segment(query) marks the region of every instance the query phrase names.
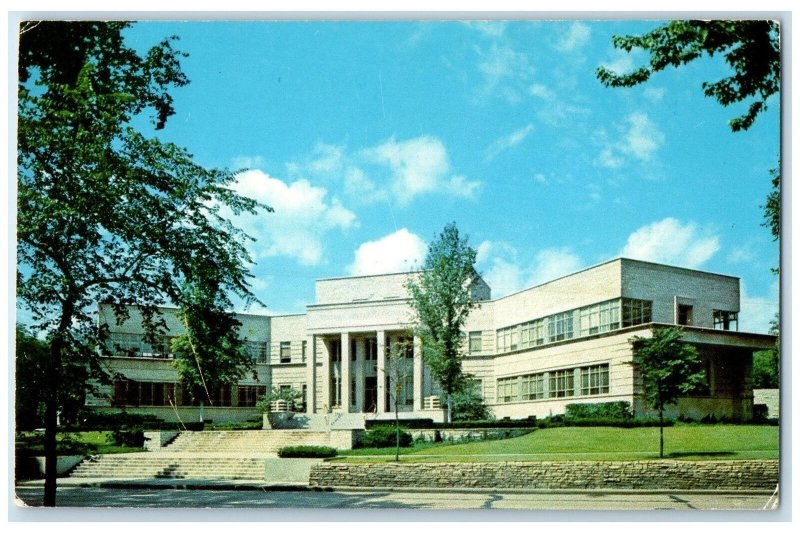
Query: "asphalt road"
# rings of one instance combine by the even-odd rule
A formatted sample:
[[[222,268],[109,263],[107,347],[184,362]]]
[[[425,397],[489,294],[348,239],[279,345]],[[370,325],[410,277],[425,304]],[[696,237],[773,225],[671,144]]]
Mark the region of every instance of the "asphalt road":
[[[242,508],[244,512],[237,516],[247,517],[247,508],[298,509],[335,509],[454,510],[477,509],[631,511],[762,510],[769,498],[769,494],[633,493],[515,493],[486,491],[480,492],[410,491],[335,491],[325,492],[302,490],[297,491],[164,489],[141,488],[59,487],[57,501],[58,507],[161,508]],[[51,510],[26,508],[41,505],[42,486],[21,486],[16,489],[17,503],[23,519],[36,519],[36,512],[46,512]],[[144,520],[156,519],[158,512],[153,510]]]

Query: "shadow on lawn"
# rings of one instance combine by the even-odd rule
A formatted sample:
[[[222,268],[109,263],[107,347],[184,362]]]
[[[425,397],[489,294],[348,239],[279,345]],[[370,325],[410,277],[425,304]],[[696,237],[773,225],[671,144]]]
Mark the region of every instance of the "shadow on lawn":
[[[705,451],[703,452],[674,452],[666,454],[665,457],[671,458],[692,457],[721,457],[732,456],[736,454],[734,452],[726,451]]]

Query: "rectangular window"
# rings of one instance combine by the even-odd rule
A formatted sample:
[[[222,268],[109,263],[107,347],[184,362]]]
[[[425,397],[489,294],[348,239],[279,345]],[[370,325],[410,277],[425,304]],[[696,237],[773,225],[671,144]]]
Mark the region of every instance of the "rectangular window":
[[[306,362],[307,352],[307,341],[303,340],[301,346],[301,359],[304,364]]]
[[[266,386],[240,385],[238,388],[238,407],[254,407],[259,399],[266,394]]]
[[[554,398],[574,396],[574,370],[570,369],[554,371],[549,373],[549,397]]]
[[[644,324],[652,322],[652,302],[650,301],[624,298],[622,301],[622,327],[628,327],[640,324]]]
[[[267,342],[262,342],[246,341],[245,346],[249,353],[252,361],[256,363],[267,363]]]
[[[482,350],[482,331],[473,331],[469,333],[469,353],[471,354],[480,353]]]
[[[517,377],[506,378],[498,379],[497,386],[497,399],[498,403],[503,403],[514,402],[519,400],[518,394],[519,390],[518,385],[519,381]]]
[[[733,329],[738,331],[738,312],[715,310],[713,312],[713,317],[714,329],[721,330],[729,330]]]
[[[573,336],[573,322],[574,312],[570,310],[569,312],[561,313],[549,317],[548,324],[548,338],[549,342],[555,342],[567,339],[571,339]]]
[[[280,363],[291,363],[291,345],[289,341],[281,341],[280,344]]]
[[[535,374],[533,375],[526,375],[521,377],[521,392],[523,400],[529,400],[544,399],[544,374]]]
[[[377,339],[373,338],[370,338],[366,340],[365,346],[366,350],[365,355],[365,359],[369,361],[377,361]]]
[[[606,364],[583,367],[580,369],[581,379],[581,395],[592,395],[607,394],[609,391],[609,364]]]
[[[497,331],[497,349],[499,353],[514,351],[518,349],[518,326],[511,326],[513,327],[502,328]]]
[[[341,362],[341,340],[337,340],[329,341],[329,353],[331,362]]]

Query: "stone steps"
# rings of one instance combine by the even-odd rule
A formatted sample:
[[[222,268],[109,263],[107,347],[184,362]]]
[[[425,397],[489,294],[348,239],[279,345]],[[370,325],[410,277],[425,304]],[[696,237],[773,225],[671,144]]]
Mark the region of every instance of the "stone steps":
[[[266,459],[262,458],[181,457],[164,455],[152,456],[141,454],[143,458],[132,455],[111,455],[97,456],[81,463],[72,473],[70,477],[77,478],[113,478],[120,479],[143,478],[191,478],[214,479],[251,479],[264,480]]]
[[[183,432],[169,445],[164,449],[173,452],[218,452],[241,453],[276,453],[280,447],[296,445],[318,445],[329,442],[327,432],[322,432],[302,430],[252,430],[250,431],[215,431]]]

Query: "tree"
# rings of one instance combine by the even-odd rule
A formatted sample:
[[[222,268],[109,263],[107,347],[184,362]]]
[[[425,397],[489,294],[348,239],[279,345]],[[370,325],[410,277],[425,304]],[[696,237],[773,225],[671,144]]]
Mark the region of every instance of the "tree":
[[[755,352],[753,356],[753,388],[776,388],[780,387],[780,341],[778,337],[773,348],[763,351]],[[779,336],[779,316],[776,314],[775,318],[771,321],[769,333],[776,336]]]
[[[151,111],[154,128],[162,128],[173,111],[169,89],[187,84],[171,37],[141,55],[125,44],[123,32],[130,24],[121,22],[23,22],[20,27],[18,106],[18,158],[17,293],[19,304],[29,309],[37,326],[45,330],[50,343],[42,394],[45,407],[45,506],[56,505],[56,433],[61,389],[67,381],[66,370],[79,363],[97,380],[105,376],[96,347],[107,339],[108,327],[96,327],[90,308],[98,302],[111,303],[119,322],[127,318],[127,304],[139,305],[148,343],[164,333],[166,326],[157,306],[170,302],[183,307],[197,288],[217,307],[228,308],[232,293],[249,302],[254,299],[248,283],[246,236],[221,215],[223,208],[235,215],[266,208],[230,190],[235,177],[230,171],[203,168],[182,148],[143,135],[132,124]]]
[[[490,409],[486,404],[484,399],[478,387],[478,382],[468,376],[465,376],[465,382],[463,387],[457,392],[452,395],[452,420],[454,421],[489,420],[493,418]]]
[[[655,328],[650,338],[636,336],[629,340],[632,346],[633,354],[632,364],[640,378],[643,399],[648,406],[658,411],[660,427],[660,440],[659,457],[664,458],[664,406],[677,403],[679,397],[702,390],[707,382],[702,358],[694,347],[682,341],[682,329],[677,327],[672,328]]]
[[[725,106],[740,102],[752,100],[746,113],[731,120],[729,124],[733,131],[747,130],[759,114],[767,109],[767,99],[780,90],[780,75],[781,63],[779,26],[776,21],[762,20],[678,20],[667,23],[644,35],[636,36],[614,36],[612,40],[614,47],[630,52],[634,47],[650,52],[649,66],[642,66],[630,73],[618,74],[602,66],[597,69],[597,77],[604,85],[614,87],[630,87],[646,82],[652,74],[663,70],[668,66],[678,67],[706,55],[722,54],[733,71],[732,75],[717,81],[702,83],[703,92]]]
[[[32,430],[43,426],[44,418],[44,406],[41,400],[40,392],[44,385],[44,370],[49,350],[48,344],[32,335],[27,330],[23,324],[17,324],[16,329],[15,416],[17,431]]]
[[[406,340],[391,342],[388,355],[385,362],[384,372],[388,380],[387,388],[389,396],[395,415],[395,439],[396,449],[395,462],[399,461],[399,457],[401,444],[401,430],[399,420],[399,405],[409,377],[413,376],[413,364],[409,365],[410,359],[406,356],[413,351],[413,342]]]
[[[416,276],[410,277],[407,286],[411,299],[411,305],[416,315],[416,331],[422,342],[423,359],[446,395],[447,421],[452,420],[452,406],[451,395],[460,389],[464,382],[461,365],[461,332],[470,311],[477,305],[472,296],[472,290],[479,277],[475,269],[476,251],[468,245],[468,238],[460,236],[455,223],[449,223],[429,247],[422,271]]]

